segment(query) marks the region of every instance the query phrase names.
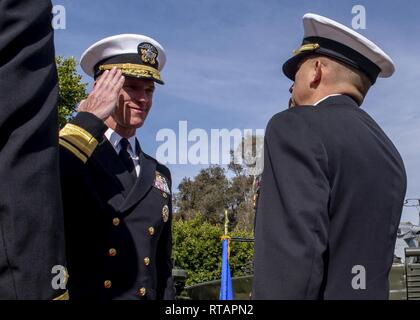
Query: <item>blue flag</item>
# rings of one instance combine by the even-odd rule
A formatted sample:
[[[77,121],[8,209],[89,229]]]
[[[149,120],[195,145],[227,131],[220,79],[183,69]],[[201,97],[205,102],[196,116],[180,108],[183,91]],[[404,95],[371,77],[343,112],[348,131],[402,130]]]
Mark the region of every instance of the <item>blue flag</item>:
[[[229,239],[225,238],[222,242],[222,262],[221,283],[219,299],[220,300],[233,300],[233,294],[231,274],[230,270],[229,261]]]

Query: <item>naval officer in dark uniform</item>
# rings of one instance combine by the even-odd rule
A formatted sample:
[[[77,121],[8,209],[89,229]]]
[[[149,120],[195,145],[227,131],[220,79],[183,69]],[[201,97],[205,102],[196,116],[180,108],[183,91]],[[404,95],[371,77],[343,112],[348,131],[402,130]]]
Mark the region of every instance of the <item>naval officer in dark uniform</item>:
[[[86,50],[81,59],[81,66],[86,73],[96,79],[93,90],[85,101],[81,103],[78,114],[73,121],[65,126],[60,133],[60,155],[69,278],[68,284],[70,299],[174,299],[171,256],[171,220],[172,216],[171,195],[171,176],[168,169],[143,151],[135,132],[142,126],[151,108],[156,83],[163,84],[160,73],[165,63],[165,52],[161,45],[153,39],[142,35],[124,34],[106,38],[96,43]]]
[[[406,189],[406,176],[402,159],[394,145],[373,119],[360,107],[369,89],[378,77],[390,77],[394,71],[394,63],[379,47],[358,33],[330,19],[312,14],[308,14],[303,17],[305,33],[302,45],[283,66],[284,73],[294,82],[289,109],[274,116],[268,124],[265,139],[265,164],[256,217],[255,236],[255,275],[253,289],[253,299],[388,299],[388,276],[393,260],[393,252]]]
[[[59,180],[57,99],[58,95],[58,86],[51,21],[52,15],[52,6],[50,0],[0,0],[0,193],[0,299],[65,299],[65,266],[64,229]]]

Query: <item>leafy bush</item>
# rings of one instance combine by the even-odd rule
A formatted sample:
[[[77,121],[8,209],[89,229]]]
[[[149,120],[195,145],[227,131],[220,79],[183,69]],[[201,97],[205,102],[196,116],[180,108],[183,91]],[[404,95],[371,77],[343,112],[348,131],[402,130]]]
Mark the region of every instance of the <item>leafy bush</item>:
[[[176,267],[189,271],[186,286],[192,285],[198,283],[220,279],[222,248],[221,237],[223,233],[223,229],[222,225],[212,225],[206,221],[199,213],[193,218],[187,221],[181,220],[174,220],[173,227],[173,256],[175,268]],[[232,276],[240,276],[252,273],[253,243],[241,243],[231,241],[230,264]],[[245,231],[239,231],[228,234],[232,237],[237,237],[250,238],[254,235]]]

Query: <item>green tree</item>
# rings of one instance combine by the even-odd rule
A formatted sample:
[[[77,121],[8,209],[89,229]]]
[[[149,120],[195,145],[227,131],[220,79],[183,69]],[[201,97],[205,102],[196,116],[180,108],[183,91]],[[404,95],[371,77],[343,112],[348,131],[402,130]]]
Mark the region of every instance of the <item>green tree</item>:
[[[231,179],[229,191],[229,199],[231,199],[231,209],[235,217],[236,225],[236,229],[252,232],[254,224],[256,197],[263,166],[263,144],[264,140],[262,136],[247,135],[237,147],[235,151],[231,150],[231,162],[227,168],[234,173],[234,177]]]
[[[224,169],[219,166],[209,166],[211,167],[201,170],[199,173],[194,179],[184,178],[178,186],[179,192],[175,197],[176,198],[175,202],[178,213],[183,219],[189,219],[195,216],[197,212],[201,213],[207,222],[214,224],[220,223],[223,219],[223,214],[229,200],[228,195],[229,182],[225,175]]]
[[[175,196],[175,206],[177,215],[185,220],[193,218],[197,213],[201,213],[206,221],[214,225],[222,222],[225,209],[227,209],[230,223],[230,230],[241,230],[252,232],[254,224],[255,204],[255,197],[260,173],[262,170],[263,138],[259,136],[246,136],[242,141],[235,151],[231,150],[231,161],[227,168],[231,178],[227,177],[226,170],[217,165],[201,170],[195,178],[184,178],[178,188],[179,192]]]
[[[78,74],[76,69],[77,63],[76,59],[72,57],[67,58],[59,56],[56,59],[59,82],[58,115],[59,113],[59,125],[61,129],[72,117],[79,102],[87,97],[87,91],[86,93],[87,84],[81,81],[82,77]]]

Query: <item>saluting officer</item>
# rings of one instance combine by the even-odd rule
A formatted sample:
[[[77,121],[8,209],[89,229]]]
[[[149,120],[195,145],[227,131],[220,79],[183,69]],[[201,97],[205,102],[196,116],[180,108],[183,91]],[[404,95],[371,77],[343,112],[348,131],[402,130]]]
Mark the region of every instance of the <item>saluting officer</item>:
[[[60,159],[65,220],[70,299],[174,299],[171,256],[171,177],[168,168],[158,163],[155,159],[143,152],[135,131],[143,125],[152,106],[155,83],[164,84],[159,75],[165,64],[165,51],[157,41],[144,35],[124,34],[106,38],[94,44],[86,50],[81,59],[81,66],[86,73],[95,78],[94,88],[86,100],[82,102],[74,120],[60,131]]]
[[[253,299],[388,299],[388,276],[393,260],[393,251],[406,188],[406,176],[402,159],[393,144],[373,119],[360,108],[367,93],[378,77],[390,77],[394,72],[394,63],[379,47],[358,33],[330,19],[314,14],[308,14],[303,17],[305,35],[302,45],[283,66],[284,74],[294,82],[292,89],[291,108],[274,116],[268,124],[265,140],[265,164],[256,219],[255,244],[255,275],[253,289]]]

